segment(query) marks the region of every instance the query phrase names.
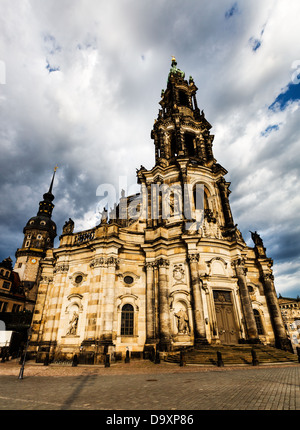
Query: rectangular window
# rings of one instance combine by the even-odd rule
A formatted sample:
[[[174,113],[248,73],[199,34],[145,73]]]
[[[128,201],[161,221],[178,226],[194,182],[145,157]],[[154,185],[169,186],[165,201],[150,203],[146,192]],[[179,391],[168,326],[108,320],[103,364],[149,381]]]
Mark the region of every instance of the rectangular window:
[[[20,312],[21,306],[20,304],[13,304],[12,312],[17,312],[15,313]]]
[[[134,331],[134,315],[133,308],[130,304],[126,304],[128,305],[123,306],[121,317],[121,335],[122,335],[132,336]]]
[[[1,312],[6,312],[7,307],[8,303],[6,302],[2,302],[2,307]]]
[[[2,288],[7,289],[9,289],[11,284],[9,283],[11,282],[5,281],[4,280],[2,287]]]

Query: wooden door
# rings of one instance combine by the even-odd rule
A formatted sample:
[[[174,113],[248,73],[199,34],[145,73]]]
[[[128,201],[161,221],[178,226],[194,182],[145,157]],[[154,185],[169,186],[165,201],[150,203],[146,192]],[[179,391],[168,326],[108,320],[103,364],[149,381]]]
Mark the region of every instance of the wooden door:
[[[219,336],[221,343],[226,344],[234,344],[238,343],[239,336],[238,335],[237,325],[235,319],[233,306],[231,298],[231,292],[227,291],[215,290],[214,293],[214,298],[216,314],[217,324]]]

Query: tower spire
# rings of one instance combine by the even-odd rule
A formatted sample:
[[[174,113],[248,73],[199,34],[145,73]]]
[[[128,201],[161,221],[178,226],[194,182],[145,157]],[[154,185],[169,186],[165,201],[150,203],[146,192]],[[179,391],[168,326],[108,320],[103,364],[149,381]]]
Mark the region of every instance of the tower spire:
[[[56,171],[58,167],[56,166],[55,166],[52,178],[48,192],[43,195],[44,200],[40,202],[39,206],[39,210],[37,214],[38,216],[41,215],[51,217],[52,211],[54,207],[53,203],[52,202],[54,199],[54,195],[52,194],[54,179]]]
[[[54,168],[54,170],[50,186],[48,193],[51,194],[52,194],[53,185],[54,181],[55,174],[58,167],[57,164]]]

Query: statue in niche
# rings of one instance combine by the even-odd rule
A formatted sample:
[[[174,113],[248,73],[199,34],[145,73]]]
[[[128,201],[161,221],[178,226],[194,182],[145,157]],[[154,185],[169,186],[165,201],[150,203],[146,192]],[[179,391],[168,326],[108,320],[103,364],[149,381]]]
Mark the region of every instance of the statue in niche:
[[[188,316],[185,310],[184,309],[180,309],[178,313],[175,313],[175,317],[177,318],[177,323],[178,333],[181,334],[189,334]]]
[[[71,320],[69,322],[69,329],[67,333],[67,335],[76,335],[78,322],[79,317],[78,312],[74,311]]]

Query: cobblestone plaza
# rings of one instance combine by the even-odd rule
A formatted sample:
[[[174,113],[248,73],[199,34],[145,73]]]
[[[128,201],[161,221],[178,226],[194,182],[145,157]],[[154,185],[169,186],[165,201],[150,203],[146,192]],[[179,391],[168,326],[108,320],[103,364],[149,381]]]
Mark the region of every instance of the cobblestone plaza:
[[[20,364],[8,362],[0,364],[0,410],[57,410],[156,411],[225,411],[231,410],[248,411],[270,410],[274,411],[285,410],[294,411],[300,409],[300,368],[298,364],[280,364],[274,365],[221,367],[189,365],[183,367],[167,363],[155,364],[149,361],[130,361],[132,362],[114,364],[107,368],[103,366],[81,366],[75,367],[59,365],[38,365],[32,362],[26,363],[22,380],[18,379]]]

